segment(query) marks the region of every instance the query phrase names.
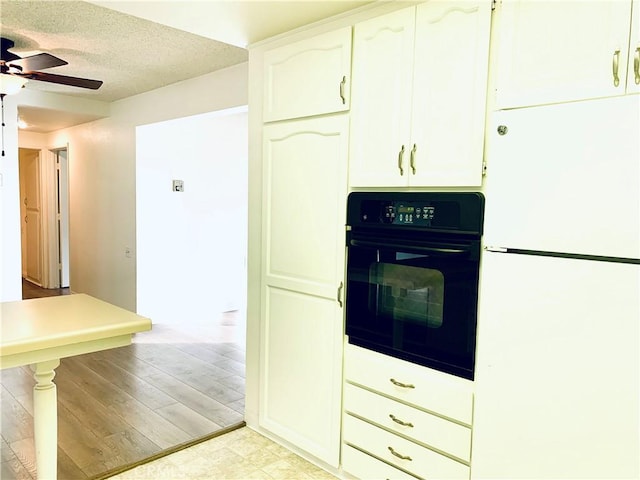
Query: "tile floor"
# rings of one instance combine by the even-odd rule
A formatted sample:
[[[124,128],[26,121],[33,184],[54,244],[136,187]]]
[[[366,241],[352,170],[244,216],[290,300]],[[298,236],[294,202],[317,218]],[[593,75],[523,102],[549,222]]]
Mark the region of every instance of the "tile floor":
[[[207,479],[223,480],[274,479],[300,480],[305,479],[333,479],[337,478],[303,459],[294,453],[246,427],[239,429],[119,474],[110,478],[110,480],[154,480]]]

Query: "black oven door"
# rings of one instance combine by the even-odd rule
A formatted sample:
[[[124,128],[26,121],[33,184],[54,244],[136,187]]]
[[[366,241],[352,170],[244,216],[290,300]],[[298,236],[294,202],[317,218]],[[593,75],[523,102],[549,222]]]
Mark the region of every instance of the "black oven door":
[[[346,331],[350,343],[473,380],[474,367],[480,245],[478,240],[462,241],[458,238],[415,239],[387,237],[374,237],[350,233],[348,243],[348,252],[346,302]]]

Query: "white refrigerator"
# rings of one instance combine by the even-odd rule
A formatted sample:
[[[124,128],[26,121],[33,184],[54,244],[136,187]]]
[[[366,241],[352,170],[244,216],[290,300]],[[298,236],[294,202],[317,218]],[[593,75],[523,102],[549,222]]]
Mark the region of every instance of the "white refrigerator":
[[[484,246],[481,269],[471,477],[475,479],[589,479],[640,478],[640,108],[640,95],[496,112],[488,146]]]

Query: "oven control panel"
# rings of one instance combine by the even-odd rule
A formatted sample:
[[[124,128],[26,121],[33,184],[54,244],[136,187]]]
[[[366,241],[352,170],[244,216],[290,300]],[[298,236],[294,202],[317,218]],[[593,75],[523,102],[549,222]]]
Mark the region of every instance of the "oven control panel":
[[[348,229],[381,229],[386,231],[418,230],[434,232],[463,232],[476,235],[482,235],[484,204],[484,196],[478,192],[351,192],[348,197],[346,223]]]
[[[409,225],[417,224],[422,225],[430,225],[435,215],[435,207],[421,204],[415,204],[403,202],[393,202],[395,203],[385,205],[382,217],[382,221],[385,223]]]
[[[428,204],[424,202],[392,201],[375,201],[373,202],[363,202],[361,206],[360,217],[361,222],[367,224],[373,223],[391,225],[408,225],[423,226],[427,227],[431,226],[436,214],[437,206]]]

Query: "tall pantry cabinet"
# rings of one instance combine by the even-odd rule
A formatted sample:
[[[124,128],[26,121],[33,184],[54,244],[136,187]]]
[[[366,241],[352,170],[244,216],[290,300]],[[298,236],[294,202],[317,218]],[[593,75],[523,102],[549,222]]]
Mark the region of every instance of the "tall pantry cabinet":
[[[344,222],[347,181],[348,115],[340,112],[348,108],[348,93],[350,77],[351,29],[346,28],[266,52],[264,58],[264,121],[263,131],[262,292],[260,426],[334,467],[339,465],[340,420],[343,334]]]

